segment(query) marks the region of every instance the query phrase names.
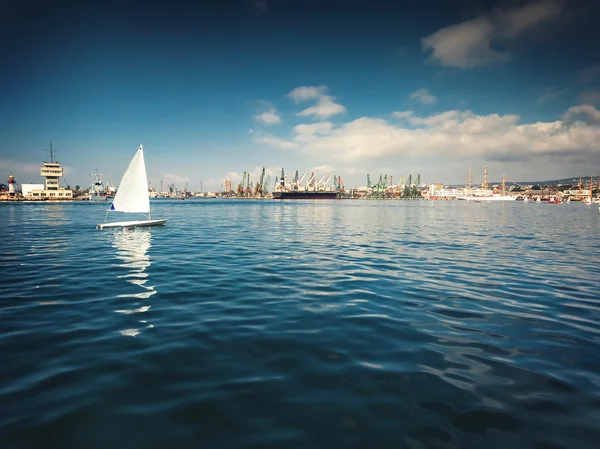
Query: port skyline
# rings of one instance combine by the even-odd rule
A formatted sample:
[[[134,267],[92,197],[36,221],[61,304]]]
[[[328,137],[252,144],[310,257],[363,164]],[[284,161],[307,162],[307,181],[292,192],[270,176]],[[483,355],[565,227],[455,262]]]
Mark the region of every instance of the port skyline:
[[[0,180],[14,172],[22,180],[35,181],[47,142],[52,139],[70,185],[86,185],[95,168],[116,183],[132,152],[142,143],[146,147],[148,173],[151,183],[188,184],[191,189],[215,190],[227,179],[237,183],[244,171],[259,171],[264,164],[274,177],[282,166],[292,169],[318,168],[341,176],[349,185],[362,185],[366,174],[421,175],[424,180],[455,184],[463,183],[466,169],[489,165],[492,178],[552,179],[575,173],[600,172],[600,64],[594,52],[574,52],[573,48],[588,48],[589,37],[596,35],[597,4],[582,2],[580,10],[569,2],[542,0],[507,3],[493,2],[476,11],[466,1],[453,6],[437,3],[435,18],[427,2],[397,5],[393,2],[359,0],[340,8],[336,2],[300,3],[267,0],[261,3],[240,0],[177,7],[173,4],[118,5],[110,2],[78,8],[59,2],[45,14],[29,18],[25,7],[15,3],[6,11],[10,19],[2,31],[6,70],[0,89]],[[516,29],[499,19],[504,16],[515,18]]]

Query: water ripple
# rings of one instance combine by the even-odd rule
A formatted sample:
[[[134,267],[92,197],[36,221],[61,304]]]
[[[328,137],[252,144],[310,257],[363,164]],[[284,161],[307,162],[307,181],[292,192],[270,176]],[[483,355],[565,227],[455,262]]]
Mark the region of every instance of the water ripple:
[[[94,224],[103,221],[106,204],[1,204],[3,237],[0,241],[0,375],[0,438],[2,448],[74,447],[183,448],[345,447],[410,448],[593,448],[600,435],[600,246],[591,244],[600,238],[598,211],[578,205],[484,204],[384,201],[296,202],[218,200],[188,201],[152,200],[153,216],[170,218],[165,228],[97,231]]]

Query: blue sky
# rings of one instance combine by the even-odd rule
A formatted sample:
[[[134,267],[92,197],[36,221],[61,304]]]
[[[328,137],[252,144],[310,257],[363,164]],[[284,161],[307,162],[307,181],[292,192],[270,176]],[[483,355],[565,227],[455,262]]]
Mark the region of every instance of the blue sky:
[[[573,176],[600,170],[600,55],[596,25],[600,12],[594,1],[450,1],[446,2],[227,0],[192,6],[166,2],[61,4],[44,5],[31,2],[8,2],[0,17],[0,46],[4,68],[0,74],[0,181],[12,172],[19,182],[40,182],[39,169],[51,139],[71,185],[88,186],[95,168],[117,183],[140,142],[145,146],[149,181],[198,189],[202,180],[204,190],[218,188],[225,179],[239,184],[243,170],[251,171],[255,180],[263,164],[276,176],[283,165],[290,172],[308,168],[341,175],[347,185],[364,185],[367,172],[373,180],[386,173],[397,179],[420,173],[424,182],[464,183],[468,167],[473,169],[475,182],[486,163],[492,178],[497,179],[504,173],[514,181]]]

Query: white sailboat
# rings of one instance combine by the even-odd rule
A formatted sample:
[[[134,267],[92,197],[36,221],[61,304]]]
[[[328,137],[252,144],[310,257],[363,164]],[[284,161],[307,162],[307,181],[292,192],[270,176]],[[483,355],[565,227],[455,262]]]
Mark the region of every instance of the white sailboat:
[[[120,182],[116,195],[107,214],[111,211],[146,214],[147,220],[128,221],[104,223],[96,225],[98,229],[126,227],[145,227],[161,225],[167,222],[167,219],[152,220],[151,217],[147,178],[142,144],[132,159]]]

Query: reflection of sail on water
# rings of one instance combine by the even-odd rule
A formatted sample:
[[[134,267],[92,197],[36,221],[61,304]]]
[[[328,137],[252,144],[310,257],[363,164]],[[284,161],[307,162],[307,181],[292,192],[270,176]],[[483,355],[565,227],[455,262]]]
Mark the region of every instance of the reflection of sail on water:
[[[131,294],[119,295],[119,297],[132,297],[144,299],[156,293],[154,287],[146,285],[148,279],[148,275],[145,271],[150,265],[150,259],[147,252],[150,247],[151,237],[150,230],[139,230],[116,232],[113,246],[118,250],[116,256],[124,262],[120,266],[128,269],[129,271],[116,277],[121,278],[125,278],[129,282],[142,288],[145,291],[135,294]]]
[[[148,252],[151,245],[151,231],[139,228],[135,230],[125,230],[114,233],[113,246],[117,250],[116,255],[122,262],[119,266],[126,269],[116,276],[119,279],[124,279],[131,284],[135,285],[140,291],[136,293],[127,293],[118,295],[118,298],[131,298],[137,301],[128,305],[132,308],[126,306],[115,312],[126,314],[131,314],[145,312],[150,309],[150,305],[143,305],[139,301],[144,300],[157,293],[153,286],[148,285],[149,278],[146,270],[151,264]],[[124,335],[129,335],[134,336],[140,333],[138,329],[128,329],[120,332]]]

